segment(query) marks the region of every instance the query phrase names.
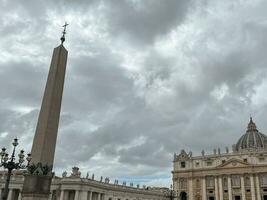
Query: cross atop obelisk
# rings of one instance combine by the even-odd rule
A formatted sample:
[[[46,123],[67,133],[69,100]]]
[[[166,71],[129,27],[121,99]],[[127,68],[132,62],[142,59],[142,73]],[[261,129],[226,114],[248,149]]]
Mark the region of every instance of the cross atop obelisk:
[[[64,29],[62,33],[61,42],[62,45],[65,41],[66,28],[69,24],[68,25],[66,21],[65,24],[61,27],[64,27]]]
[[[49,71],[45,89],[34,138],[32,148],[32,160],[30,165],[28,168],[28,173],[25,177],[22,195],[24,200],[47,200],[49,196],[52,177],[52,171],[54,159],[60,114],[64,83],[67,60],[68,52],[63,45],[65,39],[66,29],[67,23],[65,23],[60,45],[54,49]]]

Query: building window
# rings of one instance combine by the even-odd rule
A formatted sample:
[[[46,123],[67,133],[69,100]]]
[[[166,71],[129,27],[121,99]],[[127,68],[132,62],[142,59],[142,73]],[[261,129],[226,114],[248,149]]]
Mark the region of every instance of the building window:
[[[265,174],[261,176],[261,185],[267,185],[267,175]]]
[[[182,190],[187,188],[186,185],[187,187],[187,183],[186,179],[182,178],[180,180],[180,189],[182,189]]]
[[[259,162],[264,162],[265,160],[265,158],[264,157],[260,157],[259,160]]]
[[[226,162],[225,160],[222,160],[222,164]]]
[[[240,187],[240,176],[238,175],[232,175],[232,186],[235,187]]]
[[[214,177],[212,176],[208,176],[207,178],[206,176],[206,181],[207,187],[214,187]]]
[[[245,159],[244,157],[243,161],[246,162],[248,162],[246,157]]]
[[[200,188],[200,180],[198,178],[196,181],[196,188]]]
[[[184,162],[183,160],[180,164],[181,168],[185,168],[186,166],[185,160]]]
[[[198,162],[196,162],[195,166],[198,167],[199,167],[200,163]]]
[[[228,187],[228,181],[226,177],[224,177],[223,180],[223,187],[226,188]]]
[[[249,177],[245,177],[244,183],[245,181],[245,187],[250,187],[250,178]]]

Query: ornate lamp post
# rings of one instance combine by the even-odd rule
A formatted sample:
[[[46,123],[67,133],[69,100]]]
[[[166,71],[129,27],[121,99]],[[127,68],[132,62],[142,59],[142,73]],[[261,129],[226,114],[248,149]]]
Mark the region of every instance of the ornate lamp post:
[[[173,186],[171,184],[170,189],[167,193],[166,191],[166,196],[171,200],[175,200],[173,199],[177,198],[177,196],[176,191],[173,190]]]
[[[27,158],[26,159],[28,162],[27,166],[23,164],[25,160],[24,150],[21,150],[19,154],[18,155],[18,161],[16,162],[15,156],[15,152],[16,148],[18,145],[18,140],[19,139],[15,138],[12,144],[13,146],[13,151],[11,157],[9,157],[7,151],[6,153],[6,148],[2,148],[2,151],[0,152],[1,160],[0,167],[2,167],[8,170],[4,191],[1,197],[1,200],[6,200],[8,196],[10,179],[12,171],[12,170],[17,169],[26,169],[31,159],[31,154],[27,154]]]

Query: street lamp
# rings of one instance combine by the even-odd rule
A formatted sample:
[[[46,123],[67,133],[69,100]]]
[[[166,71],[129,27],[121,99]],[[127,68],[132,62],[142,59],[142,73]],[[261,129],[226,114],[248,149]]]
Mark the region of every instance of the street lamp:
[[[176,191],[174,191],[172,184],[170,187],[170,191],[169,189],[166,193],[166,197],[167,197],[171,200],[175,200],[173,199],[177,198]]]
[[[4,167],[3,168],[8,170],[4,191],[1,197],[1,200],[6,200],[8,196],[10,179],[12,170],[17,169],[23,169],[27,168],[28,165],[31,160],[31,154],[27,154],[27,158],[26,159],[28,163],[25,165],[23,164],[25,160],[24,150],[21,150],[19,154],[18,155],[18,161],[16,162],[15,156],[15,152],[16,148],[18,145],[18,140],[19,139],[15,138],[12,144],[13,146],[13,151],[11,157],[8,157],[8,153],[6,152],[6,148],[2,148],[2,151],[0,152],[1,160],[0,167]]]

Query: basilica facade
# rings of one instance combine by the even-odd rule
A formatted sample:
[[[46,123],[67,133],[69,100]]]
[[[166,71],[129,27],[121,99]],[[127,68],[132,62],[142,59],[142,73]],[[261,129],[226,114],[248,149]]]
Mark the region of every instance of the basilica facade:
[[[267,161],[266,157],[267,153],[267,136],[258,131],[256,126],[251,117],[246,133],[241,136],[237,143],[233,145],[231,152],[227,147],[224,153],[219,150],[221,149],[214,149],[213,154],[207,155],[202,151],[201,156],[192,156],[191,152],[187,153],[184,149],[178,154],[174,154],[173,169],[173,184],[177,199],[182,200],[263,200],[267,200]]]

